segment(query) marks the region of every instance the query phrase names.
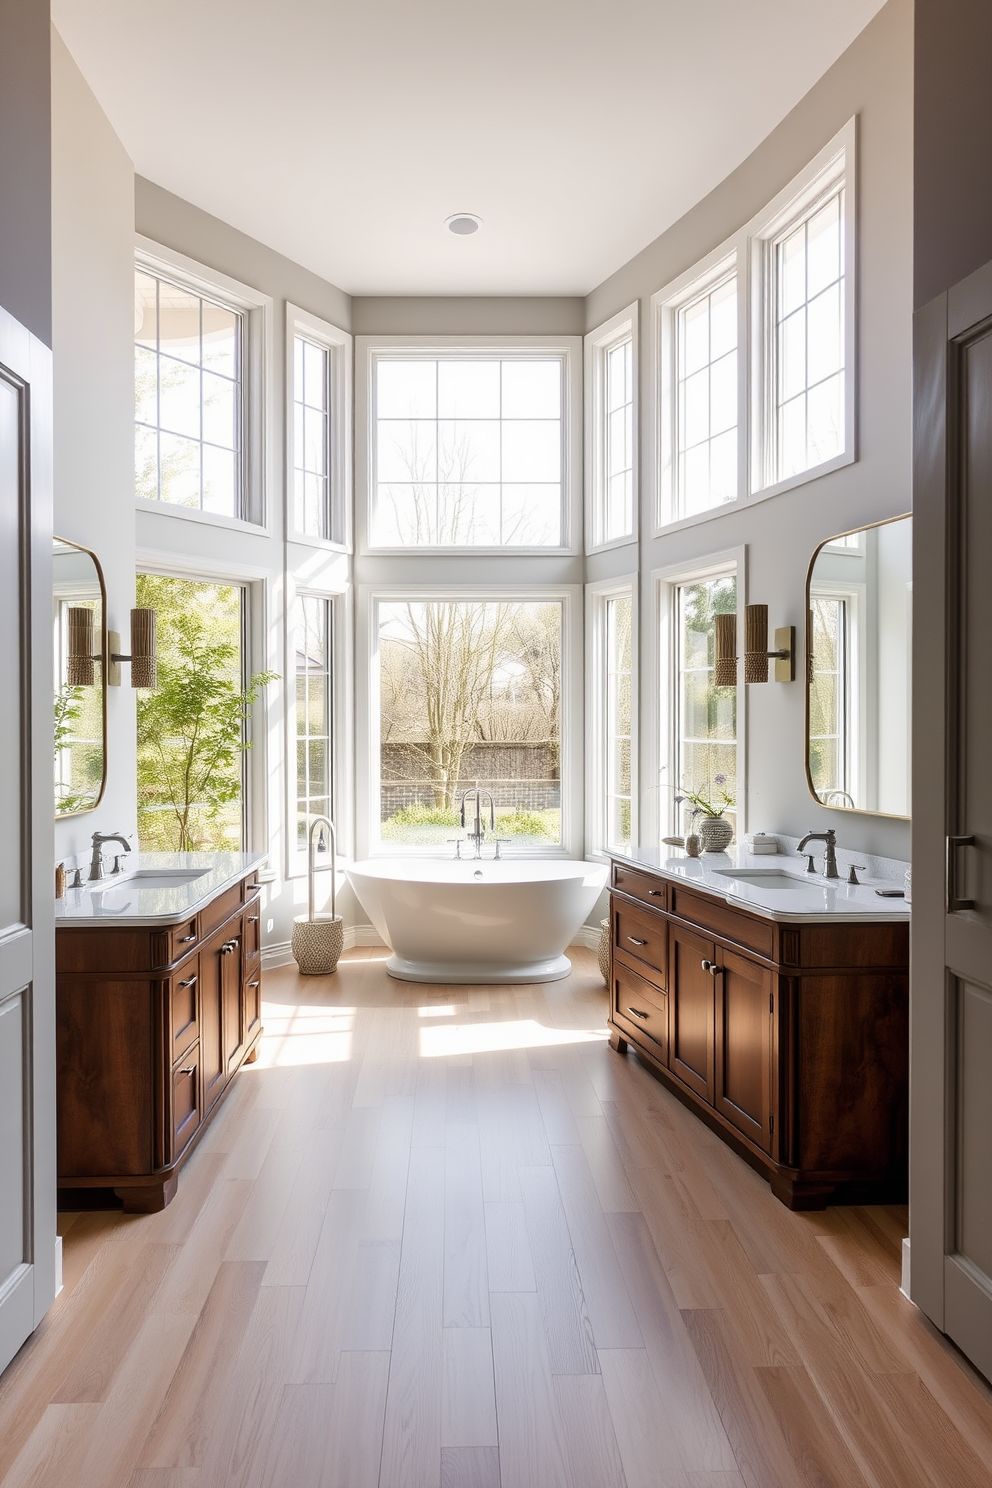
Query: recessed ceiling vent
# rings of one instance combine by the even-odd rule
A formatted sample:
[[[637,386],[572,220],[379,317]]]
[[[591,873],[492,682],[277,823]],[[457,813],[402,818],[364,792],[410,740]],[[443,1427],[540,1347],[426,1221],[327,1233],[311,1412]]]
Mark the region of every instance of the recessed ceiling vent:
[[[476,233],[482,225],[482,219],[474,214],[468,213],[457,213],[447,219],[445,225],[451,233],[461,236],[465,236]]]

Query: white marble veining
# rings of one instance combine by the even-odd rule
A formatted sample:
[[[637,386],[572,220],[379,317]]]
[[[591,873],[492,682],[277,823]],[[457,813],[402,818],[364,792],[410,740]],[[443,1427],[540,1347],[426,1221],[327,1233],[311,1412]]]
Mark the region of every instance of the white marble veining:
[[[67,889],[64,897],[55,903],[55,925],[172,924],[191,917],[209,901],[266,861],[266,853],[198,852],[193,853],[141,853],[129,855],[126,872],[84,884],[80,889]]]
[[[804,872],[804,860],[793,854],[751,854],[739,847],[693,859],[676,849],[634,847],[623,853],[612,849],[610,856],[635,869],[643,868],[710,893],[771,919],[786,921],[827,920],[837,922],[889,921],[909,919],[910,909],[903,898],[881,898],[875,890],[897,887],[891,878],[876,878],[865,875],[858,886],[849,885],[845,878],[830,880]]]

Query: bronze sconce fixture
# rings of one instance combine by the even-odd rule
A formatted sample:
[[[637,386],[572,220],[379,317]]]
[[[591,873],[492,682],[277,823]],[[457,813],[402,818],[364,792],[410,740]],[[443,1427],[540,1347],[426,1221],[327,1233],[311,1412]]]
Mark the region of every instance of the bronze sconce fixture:
[[[764,605],[747,605],[745,612],[744,684],[764,683],[768,681],[768,660],[775,659],[775,681],[795,681],[795,626],[781,627],[774,631],[775,650],[768,650],[768,607]],[[715,618],[715,652],[714,681],[717,686],[737,685],[737,661],[736,638],[737,618],[736,614],[718,614]]]

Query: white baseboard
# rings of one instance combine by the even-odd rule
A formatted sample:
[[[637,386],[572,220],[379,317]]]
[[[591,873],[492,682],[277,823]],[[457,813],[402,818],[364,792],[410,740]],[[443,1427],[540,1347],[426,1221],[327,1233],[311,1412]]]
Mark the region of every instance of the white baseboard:
[[[901,1256],[901,1279],[900,1290],[907,1299],[911,1301],[911,1266],[910,1239],[907,1237],[902,1239]]]
[[[344,950],[356,947],[380,947],[386,944],[370,923],[344,927]],[[293,959],[290,940],[264,946],[261,953],[263,970],[292,965]],[[572,945],[594,950],[598,949],[600,934],[598,926],[582,925],[573,938]]]
[[[63,1240],[61,1235],[56,1235],[55,1242],[55,1295],[58,1296],[63,1289]]]

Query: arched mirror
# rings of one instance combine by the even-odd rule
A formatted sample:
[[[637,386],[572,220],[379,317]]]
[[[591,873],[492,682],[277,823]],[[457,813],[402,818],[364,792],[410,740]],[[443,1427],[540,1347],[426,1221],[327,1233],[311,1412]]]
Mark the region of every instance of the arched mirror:
[[[92,551],[58,537],[53,539],[53,594],[52,615],[55,665],[54,682],[54,809],[57,819],[96,809],[103,795],[106,778],[106,664],[107,658],[106,591],[101,565]]]
[[[808,786],[816,799],[829,807],[903,818],[910,817],[910,727],[912,624],[912,518],[908,515],[830,538],[818,548],[811,561],[807,584],[807,670],[806,761]]]

